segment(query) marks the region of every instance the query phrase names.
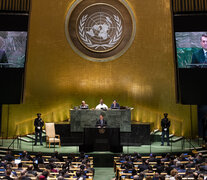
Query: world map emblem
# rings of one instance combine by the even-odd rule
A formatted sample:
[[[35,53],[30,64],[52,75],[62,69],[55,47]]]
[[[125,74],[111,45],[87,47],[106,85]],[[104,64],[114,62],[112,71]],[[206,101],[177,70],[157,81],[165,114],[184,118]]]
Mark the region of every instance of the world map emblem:
[[[125,0],[116,1],[118,0],[102,0],[98,3],[93,3],[92,4],[93,0],[77,0],[68,12],[66,19],[65,28],[66,35],[67,39],[74,51],[84,58],[89,60],[102,62],[111,60],[115,59],[124,53],[128,49],[132,42],[135,34],[135,21],[133,18],[132,13],[126,6],[126,4],[120,2]]]
[[[102,7],[101,9],[97,9],[97,12],[94,12],[90,14],[83,14],[78,21],[78,33],[77,33],[81,42],[84,46],[92,51],[99,52],[104,52],[109,51],[118,45],[122,39],[123,29],[123,21],[121,15],[116,10],[112,9],[114,11],[109,12],[109,8],[113,8],[108,6],[106,10],[105,8],[107,7]],[[117,12],[112,12],[115,11]]]

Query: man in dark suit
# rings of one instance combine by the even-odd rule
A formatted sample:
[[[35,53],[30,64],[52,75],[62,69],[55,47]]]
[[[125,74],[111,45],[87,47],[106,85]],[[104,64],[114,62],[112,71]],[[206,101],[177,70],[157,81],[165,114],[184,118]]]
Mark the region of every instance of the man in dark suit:
[[[164,144],[164,138],[166,134],[167,140],[167,145],[169,146],[170,145],[169,142],[169,132],[170,122],[168,118],[168,114],[166,113],[164,113],[164,117],[161,121],[162,133],[162,137],[161,142],[162,140],[161,146],[165,145]]]
[[[108,121],[104,120],[103,114],[100,114],[99,119],[98,121],[97,119],[96,126],[98,128],[105,128],[107,126],[107,122]]]
[[[7,55],[6,55],[5,51],[0,49],[0,63],[8,63]]]
[[[37,113],[37,117],[34,122],[35,130],[35,144],[33,145],[37,145],[37,141],[38,135],[39,133],[40,145],[44,145],[42,143],[42,127],[44,126],[44,122],[41,117],[41,113]]]
[[[120,109],[120,107],[116,100],[115,99],[111,105],[111,109]]]
[[[201,37],[200,42],[202,49],[201,49],[198,51],[194,53],[193,52],[192,59],[192,64],[203,64],[207,63],[207,34],[203,34]]]
[[[7,55],[6,55],[5,51],[0,49],[0,63],[4,63],[8,63]],[[8,65],[6,64],[7,65],[0,64],[0,67],[8,67]]]

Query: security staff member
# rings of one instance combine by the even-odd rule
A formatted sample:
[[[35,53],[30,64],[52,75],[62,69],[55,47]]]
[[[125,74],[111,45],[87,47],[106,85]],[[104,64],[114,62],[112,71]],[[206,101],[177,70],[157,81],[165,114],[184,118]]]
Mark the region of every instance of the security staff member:
[[[42,143],[42,127],[44,126],[44,122],[41,117],[41,113],[37,113],[37,117],[34,122],[35,130],[35,144],[33,145],[37,145],[37,140],[39,134],[40,145],[44,145]]]
[[[164,138],[166,134],[167,140],[167,145],[169,146],[170,145],[169,142],[169,132],[170,122],[168,118],[167,119],[168,114],[166,113],[164,113],[164,117],[161,121],[162,133],[161,146],[165,145],[164,144]]]

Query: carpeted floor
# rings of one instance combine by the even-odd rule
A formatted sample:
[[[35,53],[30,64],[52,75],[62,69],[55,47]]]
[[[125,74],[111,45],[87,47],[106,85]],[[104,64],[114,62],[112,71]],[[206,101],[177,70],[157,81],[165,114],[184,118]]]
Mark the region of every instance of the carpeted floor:
[[[110,168],[95,168],[95,173],[94,180],[110,180],[115,177],[114,169],[112,167]]]
[[[160,146],[161,143],[159,142],[153,142],[150,147],[150,145],[134,146],[124,146],[123,149],[123,153],[130,153],[137,152],[147,154],[154,153],[158,153],[177,152],[185,152],[189,151],[189,148],[193,148],[193,146],[197,147],[199,146],[198,141],[192,141],[190,145],[187,141],[183,142],[183,140],[180,141],[172,143],[172,146]],[[29,152],[38,152],[40,151],[44,153],[51,153],[55,151],[57,151],[61,153],[79,153],[79,147],[77,146],[63,146],[59,147],[58,145],[54,147],[48,148],[44,142],[42,147],[41,145],[40,147],[39,142],[37,146],[32,146],[32,143],[29,143],[21,141],[21,144],[19,140],[19,146],[16,139],[16,141],[11,146],[10,148],[21,151],[23,150],[27,150]],[[13,140],[11,139],[7,139],[3,141],[3,146],[1,147],[9,147]],[[110,154],[110,152],[93,152],[92,155],[93,153],[98,154],[105,153]],[[183,145],[184,143],[184,147]]]

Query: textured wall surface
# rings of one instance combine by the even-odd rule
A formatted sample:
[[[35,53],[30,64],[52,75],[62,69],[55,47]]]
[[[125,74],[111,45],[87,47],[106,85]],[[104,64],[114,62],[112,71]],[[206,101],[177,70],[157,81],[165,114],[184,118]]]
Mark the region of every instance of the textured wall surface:
[[[154,122],[154,128],[160,128],[160,122],[163,112],[168,112],[169,117],[172,122],[171,132],[176,134],[189,136],[191,133],[191,121],[190,106],[184,105],[176,104],[175,85],[175,76],[172,28],[170,5],[170,0],[149,0],[145,1],[137,0],[127,0],[135,15],[137,28],[135,39],[131,46],[124,55],[113,61],[100,63],[101,62],[92,62],[84,59],[75,53],[67,42],[64,30],[65,17],[69,8],[73,2],[72,0],[36,0],[32,2],[28,44],[28,56],[26,66],[25,80],[24,103],[20,105],[4,105],[2,117],[2,130],[6,135],[11,136],[15,134],[25,134],[34,131],[33,122],[37,112],[42,112],[44,121],[51,122],[58,122],[69,118],[69,109],[80,104],[83,99],[89,104],[91,108],[96,106],[102,97],[106,105],[110,105],[115,98],[121,106],[135,107],[132,113],[132,119],[141,122]],[[192,107],[192,128],[194,136],[197,132],[197,116],[196,107]]]

